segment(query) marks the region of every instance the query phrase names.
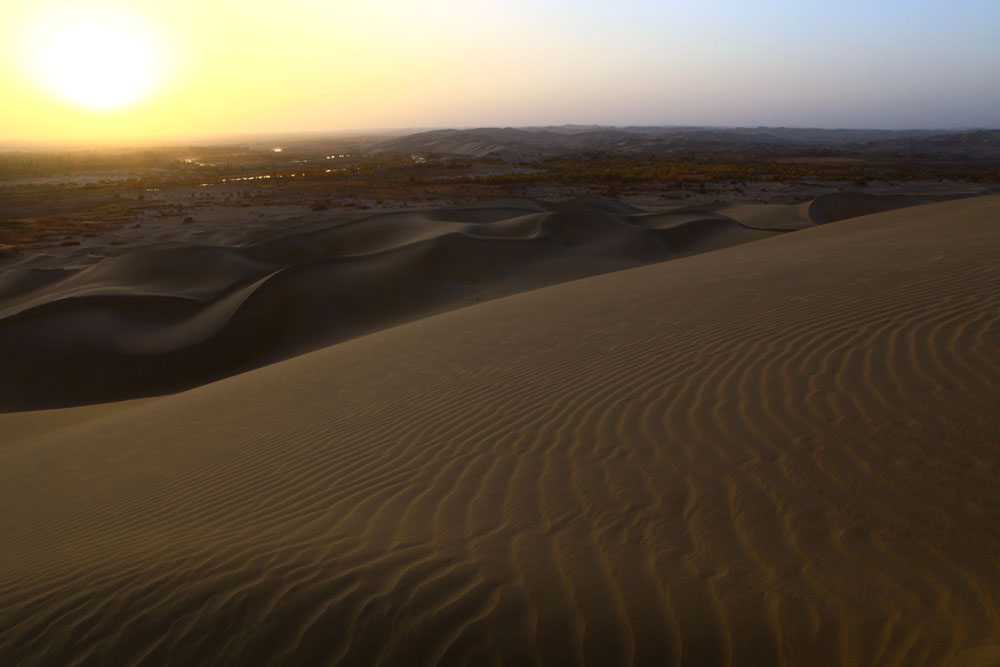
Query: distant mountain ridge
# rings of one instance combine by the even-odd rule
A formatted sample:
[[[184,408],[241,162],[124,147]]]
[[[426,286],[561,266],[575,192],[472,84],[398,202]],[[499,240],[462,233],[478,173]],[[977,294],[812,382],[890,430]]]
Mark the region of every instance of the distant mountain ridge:
[[[569,125],[550,127],[447,129],[427,131],[381,141],[369,147],[371,153],[428,153],[467,158],[527,161],[580,153],[597,153],[666,155],[687,151],[785,156],[811,153],[849,156],[960,159],[1000,161],[1000,130],[869,130],[769,127],[743,128],[700,127],[694,126],[632,127],[580,126]]]

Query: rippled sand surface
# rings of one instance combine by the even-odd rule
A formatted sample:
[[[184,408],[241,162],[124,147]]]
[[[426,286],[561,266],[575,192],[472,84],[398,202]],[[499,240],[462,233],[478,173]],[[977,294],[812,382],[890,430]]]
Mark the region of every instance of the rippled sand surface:
[[[992,665],[1000,656],[1000,197],[982,197],[878,212],[666,262],[588,277],[404,322],[172,395],[70,408],[0,414],[0,663],[12,665],[564,665]]]

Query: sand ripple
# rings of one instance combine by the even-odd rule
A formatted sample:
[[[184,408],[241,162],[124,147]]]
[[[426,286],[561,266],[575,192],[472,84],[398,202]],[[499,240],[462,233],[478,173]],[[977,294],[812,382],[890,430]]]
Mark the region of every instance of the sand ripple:
[[[0,448],[0,655],[4,664],[771,665],[993,664],[1000,650],[1000,399],[1000,266],[997,262],[1000,197],[928,205],[838,223],[707,254],[563,284],[411,322],[178,394],[145,401],[0,416],[0,428],[16,436]],[[544,218],[510,224],[519,230],[547,224]],[[281,277],[270,273],[244,302]]]

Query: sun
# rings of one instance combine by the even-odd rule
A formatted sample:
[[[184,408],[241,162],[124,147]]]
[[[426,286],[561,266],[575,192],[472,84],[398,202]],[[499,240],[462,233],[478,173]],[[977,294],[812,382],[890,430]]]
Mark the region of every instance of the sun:
[[[122,6],[96,5],[78,5],[38,16],[30,33],[25,62],[34,79],[50,93],[75,106],[96,111],[112,111],[135,105],[154,94],[164,78],[164,48],[152,25]]]

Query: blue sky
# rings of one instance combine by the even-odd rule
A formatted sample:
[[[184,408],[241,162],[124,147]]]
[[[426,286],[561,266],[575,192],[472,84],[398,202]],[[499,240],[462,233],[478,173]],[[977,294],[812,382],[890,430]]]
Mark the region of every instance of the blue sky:
[[[642,0],[618,3],[552,0],[546,3],[519,3],[526,15],[538,18],[551,32],[572,35],[585,50],[590,43],[618,66],[598,70],[590,82],[596,92],[610,85],[626,97],[618,108],[613,100],[594,100],[602,113],[621,121],[694,123],[890,127],[1000,126],[1000,1],[916,2],[877,0],[830,3],[765,1],[751,2],[653,2]],[[575,83],[585,89],[588,82],[584,71]]]

